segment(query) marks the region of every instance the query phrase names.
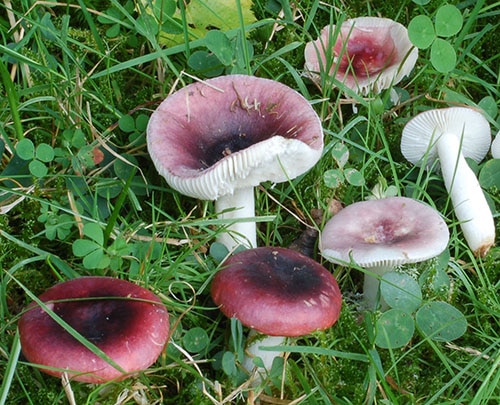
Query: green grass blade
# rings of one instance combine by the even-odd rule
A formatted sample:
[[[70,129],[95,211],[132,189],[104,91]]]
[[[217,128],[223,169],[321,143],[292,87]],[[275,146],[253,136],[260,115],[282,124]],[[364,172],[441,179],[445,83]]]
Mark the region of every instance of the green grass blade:
[[[78,0],[79,5],[91,32],[100,52],[103,54],[106,52],[106,48],[102,40],[101,35],[98,31],[98,30],[91,15],[86,6],[84,1],[82,0]]]
[[[24,135],[21,121],[19,111],[19,99],[18,95],[4,61],[0,58],[0,74],[7,96],[9,104],[15,132],[17,139],[23,139]]]
[[[2,383],[0,387],[0,405],[6,404],[7,399],[14,376],[16,369],[21,349],[18,330],[16,331],[9,356],[8,362],[3,375]]]
[[[343,358],[355,361],[368,362],[369,360],[368,356],[363,354],[357,353],[351,353],[345,352],[324,348],[319,347],[299,346],[285,345],[276,346],[262,347],[262,350],[283,352],[298,353],[315,354]]]

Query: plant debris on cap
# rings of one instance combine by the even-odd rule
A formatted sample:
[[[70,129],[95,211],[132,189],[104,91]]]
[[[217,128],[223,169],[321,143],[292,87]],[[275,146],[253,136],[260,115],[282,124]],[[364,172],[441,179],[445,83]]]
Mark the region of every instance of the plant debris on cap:
[[[335,76],[337,80],[358,94],[366,96],[371,92],[378,93],[401,81],[403,77],[409,75],[415,64],[418,57],[418,49],[414,47],[409,39],[406,27],[388,18],[370,17],[359,17],[344,21],[341,27],[329,26],[324,27],[318,39],[306,44],[305,51],[305,68],[312,80],[321,85],[321,75]]]
[[[295,177],[309,170],[321,157],[323,146],[323,132],[319,118],[306,99],[294,90],[274,80],[242,75],[228,75],[193,83],[179,90],[166,98],[152,115],[147,128],[148,150],[156,168],[171,187],[188,196],[201,199],[214,200],[221,196],[234,193],[236,189],[255,186],[264,181],[282,182]]]
[[[51,375],[60,377],[66,371],[72,380],[90,383],[103,383],[107,381],[123,379],[133,373],[147,368],[154,363],[163,350],[169,334],[169,318],[167,310],[158,297],[148,290],[130,282],[109,277],[83,277],[58,284],[41,294],[39,298],[53,314],[60,318],[109,357],[119,367],[115,367],[86,347],[61,326],[47,311],[35,302],[30,303],[18,323],[22,352],[29,362],[43,366],[41,370]]]
[[[255,199],[253,187],[265,181],[282,182],[292,179],[306,172],[320,159],[323,148],[323,132],[320,119],[307,100],[294,90],[274,80],[242,75],[229,75],[191,84],[167,97],[152,115],[147,128],[148,150],[157,169],[171,187],[188,196],[201,199],[215,200],[216,213],[228,226],[217,235],[217,240],[231,250],[240,245],[256,247]]]
[[[214,301],[228,318],[235,317],[245,325],[265,335],[294,337],[305,335],[317,330],[325,329],[333,325],[339,317],[341,306],[341,294],[337,283],[333,275],[317,262],[293,250],[284,248],[260,247],[239,252],[230,257],[223,263],[222,268],[215,276],[212,283],[211,292]]]

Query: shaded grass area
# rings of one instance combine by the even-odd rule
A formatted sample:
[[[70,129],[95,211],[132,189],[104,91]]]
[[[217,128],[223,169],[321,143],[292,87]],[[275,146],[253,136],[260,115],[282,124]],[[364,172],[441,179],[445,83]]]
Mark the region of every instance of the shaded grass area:
[[[172,2],[77,2],[70,4],[4,0],[0,13],[2,98],[0,102],[2,173],[0,184],[0,381],[0,404],[46,404],[67,402],[67,394],[58,379],[44,375],[21,356],[15,325],[29,299],[25,290],[37,295],[56,282],[84,275],[105,275],[128,279],[159,293],[172,316],[173,334],[165,352],[152,367],[137,377],[101,386],[74,383],[70,385],[77,404],[154,403],[191,404],[246,403],[358,404],[363,403],[497,403],[500,399],[500,349],[499,250],[495,246],[485,258],[475,258],[464,241],[439,173],[412,167],[398,151],[402,126],[421,110],[459,104],[482,107],[487,113],[494,135],[498,130],[498,20],[499,2],[454,2],[465,17],[462,31],[450,40],[457,53],[457,65],[449,74],[434,70],[428,51],[423,50],[411,76],[398,85],[404,97],[401,105],[391,105],[389,91],[366,99],[357,98],[357,113],[342,92],[327,86],[321,90],[303,75],[303,44],[317,37],[323,25],[362,15],[382,15],[406,24],[416,15],[434,15],[441,2],[421,6],[406,0],[395,5],[380,1],[334,2],[333,6],[312,0],[301,1],[298,7],[287,1],[256,0],[252,6],[255,18],[246,22],[243,12],[248,3],[236,0],[228,17],[226,59],[216,60],[200,33],[193,37],[189,10]],[[216,218],[213,203],[186,198],[169,188],[154,170],[145,146],[145,130],[149,116],[164,97],[192,81],[228,73],[246,73],[271,78],[295,88],[309,100],[322,119],[325,135],[325,154],[318,164],[302,178],[278,185],[264,184],[256,190],[256,215],[260,218],[258,240],[261,245],[288,246],[308,224],[312,226],[311,209],[323,209],[322,225],[330,218],[332,206],[365,200],[381,179],[402,195],[418,198],[441,211],[452,234],[444,269],[452,281],[443,298],[465,313],[468,323],[467,333],[454,342],[436,342],[417,332],[408,345],[398,349],[380,349],[374,344],[378,314],[361,310],[361,269],[324,264],[336,276],[345,298],[340,320],[330,329],[291,341],[286,361],[277,360],[266,382],[253,388],[235,364],[248,331],[222,316],[209,298],[209,285],[223,255],[212,242],[226,224]],[[365,184],[359,187],[346,182],[333,189],[324,184],[323,173],[337,167],[329,152],[340,141],[349,148],[349,166],[361,172]],[[485,189],[496,218],[499,205],[498,187],[492,184]],[[75,249],[74,241],[82,239],[93,243],[94,250],[84,253]],[[180,36],[180,43],[165,45],[165,31]],[[28,138],[34,147],[24,142],[28,159],[19,157],[19,143]],[[219,22],[212,19],[206,31],[214,30]],[[427,291],[425,299],[434,300],[438,294]],[[481,174],[485,162],[474,168]],[[85,224],[99,224],[98,230]]]

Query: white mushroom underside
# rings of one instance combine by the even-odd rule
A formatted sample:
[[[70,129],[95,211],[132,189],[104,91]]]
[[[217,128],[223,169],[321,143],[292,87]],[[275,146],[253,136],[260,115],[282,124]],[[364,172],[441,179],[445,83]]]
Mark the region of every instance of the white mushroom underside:
[[[320,253],[326,259],[336,264],[347,265],[352,261],[366,268],[373,268],[377,267],[388,268],[396,266],[404,263],[406,264],[424,261],[436,256],[436,254],[430,254],[428,252],[435,253],[424,247],[413,252],[415,256],[411,255],[407,252],[402,251],[398,252],[392,251],[385,247],[377,246],[370,246],[365,249],[354,249],[348,252],[329,249],[325,249]],[[441,251],[445,249],[445,244]]]
[[[418,165],[425,164],[426,167],[430,167],[438,157],[438,153],[435,145],[440,135],[446,132],[452,133],[461,138],[461,150],[465,158],[470,158],[479,163],[486,155],[490,147],[491,143],[489,124],[480,113],[469,108],[457,108],[436,109],[423,112],[408,122],[403,131],[403,135],[401,141],[401,150],[406,159],[412,163]],[[488,134],[487,136],[460,136],[467,133]]]
[[[495,137],[491,145],[491,153],[494,159],[500,159],[500,130]]]
[[[233,194],[237,189],[242,188],[254,187],[264,181],[269,181],[278,183],[292,179],[302,174],[314,166],[321,156],[322,150],[312,148],[304,142],[294,139],[285,138],[281,136],[275,136],[245,149],[228,155],[211,167],[205,170],[192,173],[188,178],[182,178],[173,174],[158,162],[156,166],[159,172],[173,188],[186,195],[196,198],[215,200],[221,196]]]

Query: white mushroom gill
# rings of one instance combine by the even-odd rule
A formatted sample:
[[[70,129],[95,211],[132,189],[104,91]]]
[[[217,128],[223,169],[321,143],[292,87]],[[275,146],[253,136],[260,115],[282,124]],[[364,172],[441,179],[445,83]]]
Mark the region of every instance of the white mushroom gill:
[[[491,147],[491,151],[492,157],[496,159],[500,159],[500,130],[496,135],[492,142]]]

